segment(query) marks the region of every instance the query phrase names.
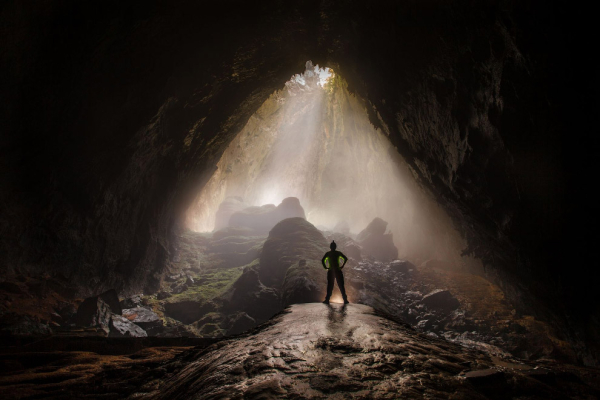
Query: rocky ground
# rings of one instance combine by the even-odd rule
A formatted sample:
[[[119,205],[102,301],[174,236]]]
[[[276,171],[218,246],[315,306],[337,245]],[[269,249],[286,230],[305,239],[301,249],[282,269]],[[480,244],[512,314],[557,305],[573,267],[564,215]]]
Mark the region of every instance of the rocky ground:
[[[431,260],[415,265],[407,260],[394,260],[397,254],[391,238],[387,237],[385,221],[377,219],[358,235],[319,231],[302,217],[283,220],[267,235],[248,226],[224,228],[211,234],[182,232],[171,265],[171,270],[156,294],[141,294],[120,299],[115,290],[84,299],[78,297],[77,288],[71,287],[66,279],[59,276],[37,278],[22,276],[0,283],[0,332],[5,337],[57,335],[63,336],[138,337],[192,337],[215,338],[242,333],[264,322],[290,304],[319,301],[324,297],[325,275],[319,260],[331,241],[335,240],[350,259],[345,271],[347,291],[351,302],[366,304],[404,321],[427,335],[499,355],[510,355],[526,360],[546,358],[573,363],[578,359],[569,344],[558,338],[551,326],[527,315],[522,315],[507,302],[500,288],[479,275],[447,261]],[[342,301],[335,288],[333,300]]]
[[[0,396],[4,399],[65,398],[116,399],[265,399],[274,398],[307,399],[332,398],[382,399],[386,398],[493,399],[594,399],[600,396],[600,370],[593,368],[578,367],[550,360],[525,361],[504,355],[495,355],[482,349],[469,348],[419,332],[404,323],[364,305],[351,305],[310,303],[293,305],[266,323],[240,336],[221,339],[212,344],[204,339],[189,339],[181,343],[153,342],[148,339],[115,339],[97,343],[94,352],[81,350],[92,345],[90,340],[55,351],[40,351],[40,344],[30,343],[13,347],[4,347],[1,355]],[[149,346],[138,350],[129,341],[144,342]]]
[[[226,227],[212,233],[181,232],[166,276],[157,293],[120,296],[114,289],[89,297],[62,276],[15,276],[0,283],[0,398],[154,398],[159,399],[264,398],[526,398],[530,399],[597,398],[600,393],[598,369],[577,368],[577,353],[565,342],[558,338],[551,326],[515,310],[498,287],[464,265],[442,260],[415,262],[400,260],[385,221],[376,219],[357,235],[319,230],[301,216],[280,220],[265,234],[262,219],[275,208],[244,213],[244,225]],[[333,239],[350,260],[344,270],[350,306],[342,306],[339,291],[335,289],[331,307],[320,303],[325,296],[326,276],[320,260]]]

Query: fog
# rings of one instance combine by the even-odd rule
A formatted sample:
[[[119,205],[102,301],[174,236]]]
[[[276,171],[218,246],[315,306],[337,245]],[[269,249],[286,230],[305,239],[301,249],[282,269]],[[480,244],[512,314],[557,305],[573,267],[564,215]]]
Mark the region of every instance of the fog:
[[[449,218],[417,183],[408,167],[384,134],[370,123],[365,106],[361,100],[349,93],[345,81],[332,70],[307,63],[305,72],[291,77],[282,90],[274,93],[250,119],[247,125],[229,145],[217,166],[217,170],[187,212],[186,221],[189,228],[196,231],[212,231],[215,227],[215,216],[220,203],[229,196],[239,196],[246,205],[279,204],[285,197],[297,197],[304,208],[308,221],[323,230],[347,231],[356,234],[377,216],[388,222],[401,257],[416,260],[432,258],[459,260],[464,243],[453,227]]]

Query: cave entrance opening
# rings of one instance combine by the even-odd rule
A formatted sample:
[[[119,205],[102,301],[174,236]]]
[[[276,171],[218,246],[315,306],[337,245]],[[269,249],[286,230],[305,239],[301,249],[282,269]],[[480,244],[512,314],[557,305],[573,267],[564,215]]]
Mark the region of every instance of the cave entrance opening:
[[[308,61],[304,72],[292,76],[282,89],[272,94],[249,120],[246,125],[228,146],[217,165],[217,169],[187,211],[185,219],[188,229],[197,232],[210,232],[236,225],[248,225],[248,220],[284,207],[283,216],[303,216],[321,231],[338,233],[354,237],[371,224],[371,228],[386,231],[398,251],[397,255],[386,254],[387,258],[405,258],[417,263],[429,259],[454,259],[461,263],[460,251],[466,245],[453,228],[449,218],[416,182],[412,172],[382,131],[375,128],[369,119],[365,101],[351,93],[345,80],[332,69],[319,67]],[[263,220],[259,229],[273,227],[273,221]]]

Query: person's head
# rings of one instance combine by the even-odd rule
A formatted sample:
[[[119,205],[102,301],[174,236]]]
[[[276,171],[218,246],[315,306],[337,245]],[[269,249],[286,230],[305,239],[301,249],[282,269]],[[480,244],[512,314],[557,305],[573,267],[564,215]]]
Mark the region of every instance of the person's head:
[[[335,241],[332,241],[330,245],[330,249],[332,250],[336,250],[337,245],[336,245]]]

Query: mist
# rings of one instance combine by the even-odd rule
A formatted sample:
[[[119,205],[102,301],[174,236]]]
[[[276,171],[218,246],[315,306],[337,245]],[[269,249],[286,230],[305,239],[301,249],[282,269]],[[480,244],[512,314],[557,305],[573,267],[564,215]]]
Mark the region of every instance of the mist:
[[[237,195],[246,206],[278,205],[285,197],[297,197],[305,211],[307,220],[320,229],[348,234],[357,234],[377,216],[387,221],[400,257],[418,261],[434,258],[462,262],[460,252],[466,245],[454,228],[450,219],[424,189],[416,181],[410,169],[383,133],[370,123],[364,102],[350,93],[343,78],[330,69],[312,65],[309,60],[303,73],[292,76],[283,89],[274,93],[250,119],[245,127],[230,144],[217,165],[217,170],[200,193],[186,215],[186,224],[191,230],[201,232],[215,230],[215,216],[222,200]]]

